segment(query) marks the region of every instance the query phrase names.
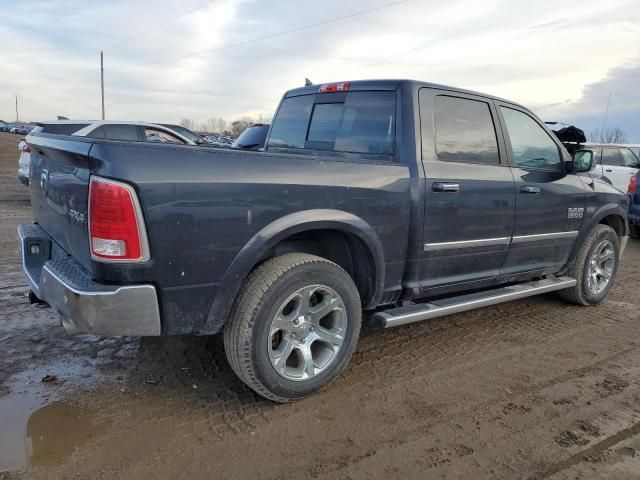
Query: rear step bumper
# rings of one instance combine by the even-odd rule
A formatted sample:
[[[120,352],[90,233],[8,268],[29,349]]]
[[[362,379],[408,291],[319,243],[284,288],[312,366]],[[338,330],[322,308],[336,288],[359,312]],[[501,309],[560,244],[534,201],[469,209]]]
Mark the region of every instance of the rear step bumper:
[[[397,308],[374,313],[373,321],[387,328],[439,317],[487,306],[572,287],[577,283],[575,279],[568,277],[553,277],[546,279],[494,289],[487,291],[469,294],[438,300],[431,303],[416,304],[405,307]]]
[[[93,281],[87,271],[70,257],[50,259],[51,242],[47,234],[37,224],[23,224],[18,227],[19,244],[22,266],[32,291],[38,299],[47,303],[57,309],[62,318],[62,325],[68,333],[89,333],[114,336],[154,336],[162,334],[157,294],[154,285],[135,285],[119,286],[99,284]]]

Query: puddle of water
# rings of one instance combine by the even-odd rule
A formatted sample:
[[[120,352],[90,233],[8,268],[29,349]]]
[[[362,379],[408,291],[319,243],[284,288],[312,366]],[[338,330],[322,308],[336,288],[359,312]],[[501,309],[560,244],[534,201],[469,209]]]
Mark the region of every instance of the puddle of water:
[[[50,466],[62,463],[80,446],[96,437],[105,425],[104,420],[100,421],[89,410],[60,401],[60,385],[79,384],[85,385],[95,382],[95,368],[66,362],[60,362],[15,375],[10,381],[11,393],[0,398],[0,472],[16,470],[29,465],[40,466]],[[58,378],[58,383],[52,384],[41,383],[41,378],[48,373],[55,374]]]

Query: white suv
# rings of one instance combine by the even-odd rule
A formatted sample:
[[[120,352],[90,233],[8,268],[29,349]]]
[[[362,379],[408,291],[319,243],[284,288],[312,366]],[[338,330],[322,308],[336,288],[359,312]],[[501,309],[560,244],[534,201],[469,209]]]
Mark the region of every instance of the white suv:
[[[593,150],[597,160],[596,173],[609,180],[613,186],[626,193],[631,177],[637,173],[640,168],[640,159],[635,155],[631,149],[625,146],[604,144],[606,145],[586,145],[582,148]]]

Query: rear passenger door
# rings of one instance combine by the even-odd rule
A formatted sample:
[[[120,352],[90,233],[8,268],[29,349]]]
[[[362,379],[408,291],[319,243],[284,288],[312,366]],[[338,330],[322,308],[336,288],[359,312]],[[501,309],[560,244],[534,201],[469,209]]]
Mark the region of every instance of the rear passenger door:
[[[565,161],[570,159],[569,155],[543,124],[525,109],[509,104],[497,102],[510,161],[515,182],[516,198],[516,211],[513,236],[507,257],[501,271],[502,277],[524,273],[534,276],[556,272],[565,264],[574,245],[582,222],[586,199],[585,186],[579,176],[565,172]]]
[[[471,284],[485,285],[495,282],[506,256],[513,227],[515,208],[514,180],[507,161],[504,146],[496,132],[498,124],[495,108],[491,100],[477,96],[423,88],[419,95],[422,148],[422,160],[426,178],[425,187],[425,214],[423,226],[423,245],[420,280],[422,288],[429,293],[445,292],[466,288]]]

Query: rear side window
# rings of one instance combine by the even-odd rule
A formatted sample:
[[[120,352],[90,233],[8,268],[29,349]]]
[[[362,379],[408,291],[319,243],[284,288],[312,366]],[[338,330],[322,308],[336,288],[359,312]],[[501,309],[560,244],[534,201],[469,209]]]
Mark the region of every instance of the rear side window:
[[[385,91],[381,92],[351,92],[343,96],[344,101],[336,101],[336,97],[325,96],[322,94],[284,99],[273,125],[269,141],[269,147],[284,147],[379,155],[393,155],[395,139],[395,111],[396,99],[395,92]],[[331,98],[331,103],[325,103]]]
[[[563,166],[558,147],[547,132],[530,116],[520,111],[511,108],[500,107],[505,121],[511,145],[513,160],[516,166],[526,169],[533,168],[561,170]]]
[[[615,166],[621,166],[621,162],[619,153],[617,148],[603,148],[602,159],[601,163],[604,165]]]
[[[155,128],[145,127],[144,132],[146,142],[155,143],[185,144],[186,143],[174,135],[164,131]]]
[[[104,125],[104,138],[112,140],[139,141],[138,130],[135,125]]]
[[[489,106],[486,102],[447,96],[438,96],[435,100],[435,107],[434,111],[436,148],[438,159],[444,161],[450,161],[489,164],[499,164],[499,158],[496,134]]]

